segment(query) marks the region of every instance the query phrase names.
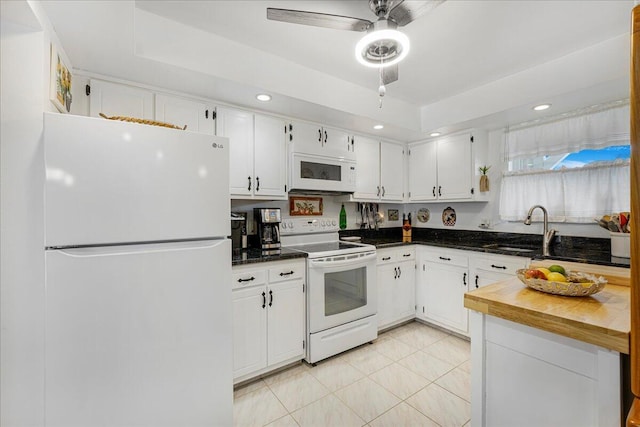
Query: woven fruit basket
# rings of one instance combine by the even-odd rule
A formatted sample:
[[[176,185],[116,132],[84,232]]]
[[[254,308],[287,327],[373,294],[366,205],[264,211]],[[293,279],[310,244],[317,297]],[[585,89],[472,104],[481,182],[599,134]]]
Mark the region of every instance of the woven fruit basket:
[[[607,283],[606,279],[602,277],[598,277],[591,274],[579,272],[566,272],[567,282],[552,281],[536,278],[525,278],[525,272],[529,269],[519,269],[516,273],[518,278],[526,285],[533,289],[550,294],[566,296],[589,296],[601,291]]]

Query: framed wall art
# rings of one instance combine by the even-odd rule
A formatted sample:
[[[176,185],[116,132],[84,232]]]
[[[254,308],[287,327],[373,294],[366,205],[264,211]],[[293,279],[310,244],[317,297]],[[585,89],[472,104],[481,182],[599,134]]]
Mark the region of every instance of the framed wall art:
[[[314,216],[316,215],[321,216],[323,213],[323,201],[322,197],[314,197],[294,196],[290,196],[289,201],[289,214],[292,216]]]
[[[50,99],[59,111],[63,113],[67,113],[70,112],[72,97],[71,93],[72,75],[55,45],[52,42],[51,47],[50,87]]]

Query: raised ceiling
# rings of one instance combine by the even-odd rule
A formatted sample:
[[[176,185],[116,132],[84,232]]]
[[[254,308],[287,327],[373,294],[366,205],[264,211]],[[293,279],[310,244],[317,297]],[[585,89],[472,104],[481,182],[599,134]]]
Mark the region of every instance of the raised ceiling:
[[[374,19],[366,0],[338,1],[41,1],[74,68],[81,72],[112,76],[231,103],[372,133],[372,123],[385,123],[385,136],[401,140],[416,140],[435,129],[449,131],[471,125],[494,127],[533,118],[529,105],[538,102],[552,102],[555,108],[547,114],[626,96],[628,76],[629,18],[634,1],[484,1],[448,0],[433,11],[402,28],[412,42],[410,55],[400,65],[399,81],[389,84],[382,109],[377,108],[377,72],[356,63],[353,47],[363,33],[317,28],[266,20],[266,7],[297,9]],[[270,92],[275,100],[268,106],[255,104],[254,94],[259,90]]]

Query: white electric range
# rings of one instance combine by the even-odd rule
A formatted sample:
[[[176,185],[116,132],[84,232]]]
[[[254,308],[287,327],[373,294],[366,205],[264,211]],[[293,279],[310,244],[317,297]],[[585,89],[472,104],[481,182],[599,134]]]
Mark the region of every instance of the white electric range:
[[[281,241],[283,247],[307,253],[307,348],[306,359],[310,364],[373,340],[377,337],[377,325],[376,247],[368,244],[339,241],[338,222],[336,218],[314,218],[307,217],[285,219],[281,224]]]

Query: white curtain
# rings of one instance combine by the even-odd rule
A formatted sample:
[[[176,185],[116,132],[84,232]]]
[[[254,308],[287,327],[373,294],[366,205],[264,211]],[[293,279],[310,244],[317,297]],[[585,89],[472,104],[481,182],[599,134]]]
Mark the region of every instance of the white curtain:
[[[596,149],[616,145],[624,145],[629,143],[630,133],[630,113],[629,104],[573,117],[561,118],[545,124],[509,131],[506,136],[506,155],[509,160],[536,157],[544,155],[556,155],[574,152],[589,148]]]
[[[503,178],[500,199],[500,218],[509,221],[523,221],[530,207],[537,204],[544,206],[549,214],[549,220],[555,222],[568,222],[589,223],[603,215],[623,211],[630,211],[630,169],[628,161],[618,161],[610,163],[602,163],[580,168],[549,171],[506,173]],[[541,210],[536,210],[533,219],[537,221],[542,220]]]

